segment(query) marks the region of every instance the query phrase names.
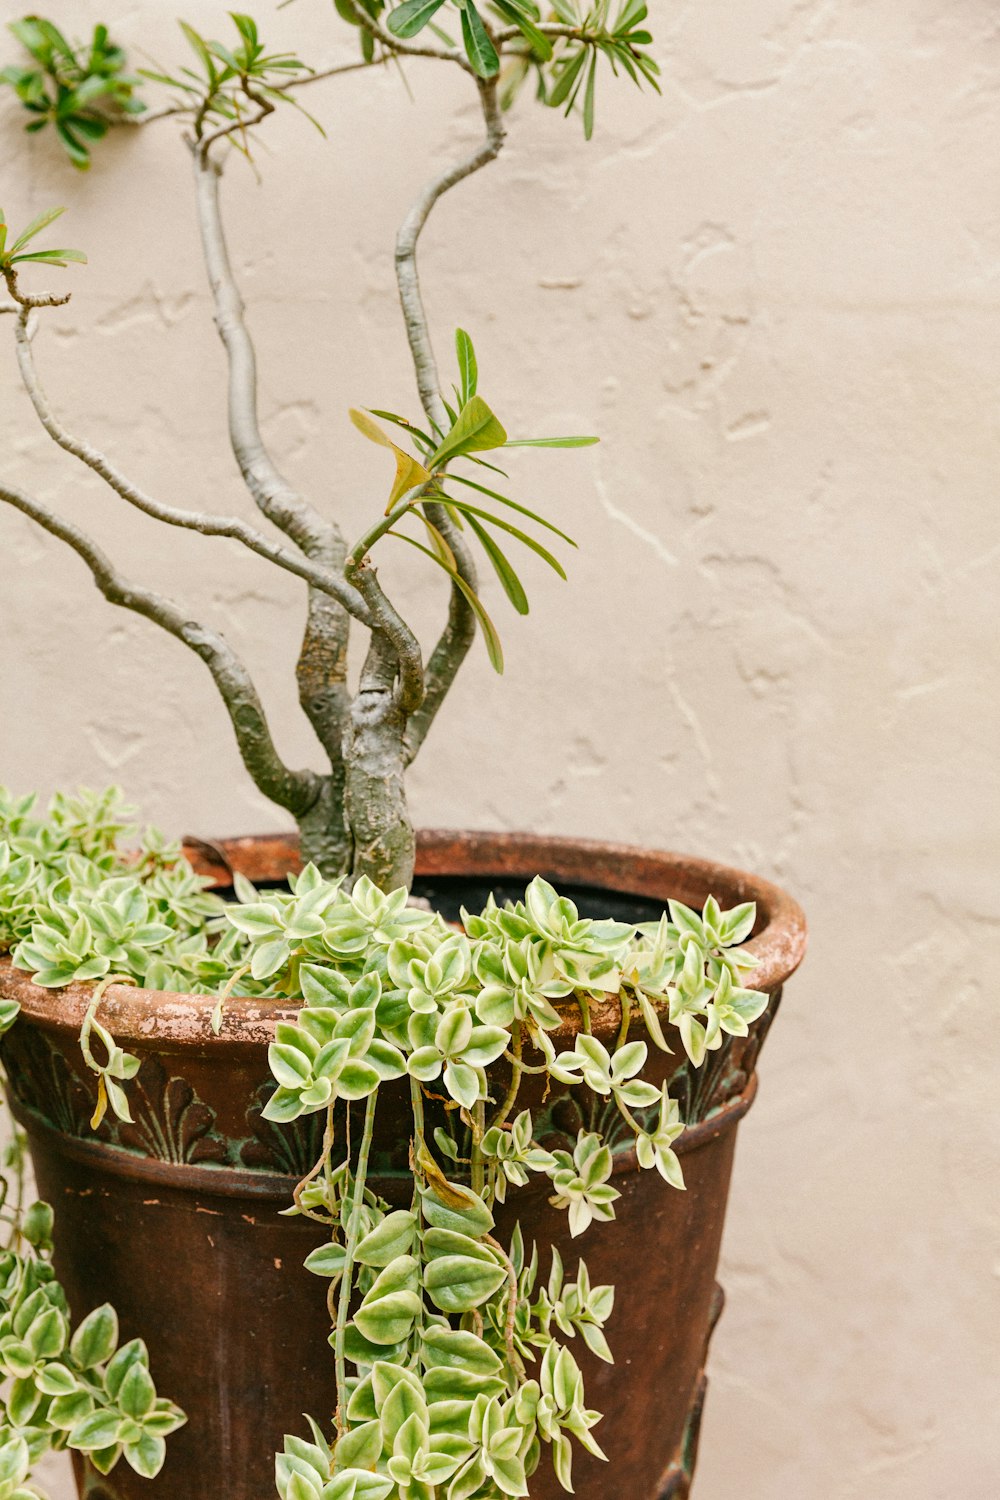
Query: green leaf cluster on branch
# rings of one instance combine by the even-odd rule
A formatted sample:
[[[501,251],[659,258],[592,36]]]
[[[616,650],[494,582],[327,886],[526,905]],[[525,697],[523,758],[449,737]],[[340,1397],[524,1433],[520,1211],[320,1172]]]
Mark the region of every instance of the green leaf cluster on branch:
[[[322,1155],[296,1193],[294,1209],[327,1226],[330,1241],[308,1256],[306,1268],[327,1281],[339,1404],[333,1433],[288,1438],[276,1470],[281,1500],[369,1495],[394,1500],[490,1500],[521,1495],[547,1449],[560,1483],[571,1488],[573,1441],[601,1457],[572,1341],[577,1337],[602,1360],[613,1359],[603,1329],[613,1305],[613,1288],[592,1286],[583,1260],[570,1281],[555,1250],[542,1288],[537,1247],[528,1256],[518,1230],[506,1247],[494,1236],[494,1210],[534,1178],[549,1181],[551,1204],[566,1211],[572,1238],[615,1218],[614,1156],[604,1132],[582,1129],[568,1148],[539,1138],[540,1116],[522,1097],[531,1075],[607,1100],[632,1135],[636,1163],[683,1189],[682,1162],[672,1147],[684,1125],[668,1084],[647,1081],[650,1050],[680,1050],[695,1069],[729,1036],[743,1036],[767,1006],[767,994],[743,986],[756,961],[742,945],[755,924],[752,902],[726,912],[710,897],[700,913],[674,900],[659,921],[636,924],[588,918],[540,877],[530,883],[522,900],[463,913],[460,926],[366,880],[327,880],[310,864],[282,890],[258,890],[240,876],[229,905],[208,891],[178,851],[151,830],[140,841],[117,791],[57,796],[44,817],[31,799],[0,792],[0,910],[13,962],[47,987],[98,980],[84,1026],[83,1054],[98,1076],[100,1107],[128,1120],[129,1080],[138,1065],[96,1019],[106,985],[118,978],[216,994],[218,1019],[242,996],[302,1003],[295,1020],[277,1021],[269,1056],[275,1087],[263,1114],[279,1126],[316,1112],[327,1117]],[[378,1195],[369,1169],[382,1087],[409,1090],[412,1190],[409,1208],[394,1207]],[[142,1421],[109,1386],[118,1437],[105,1443],[112,1419],[98,1413],[68,1430],[71,1442],[139,1462],[139,1441],[154,1451]],[[591,1017],[597,1004],[614,1007],[614,1035],[595,1036]],[[18,1008],[9,1004],[0,1020],[10,1026]],[[363,1111],[360,1139],[350,1118]]]
[[[328,762],[318,770],[295,770],[284,763],[248,670],[223,635],[194,619],[190,609],[125,577],[83,529],[0,479],[0,498],[76,551],[109,603],[135,611],[173,636],[204,661],[227,710],[244,764],[259,790],[297,819],[305,852],[328,874],[366,875],[385,889],[410,883],[414,845],[405,792],[405,770],[418,753],[479,631],[496,672],[504,668],[500,634],[481,594],[476,559],[484,559],[517,614],[529,612],[528,591],[511,548],[516,543],[564,579],[564,567],[534,529],[570,543],[565,530],[510,494],[494,458],[497,448],[583,446],[596,438],[513,439],[478,390],[478,360],[468,333],[456,333],[458,376],[452,402],[441,386],[418,274],[417,242],[441,196],[495,159],[504,145],[501,102],[510,102],[510,73],[501,89],[500,62],[540,68],[542,98],[572,106],[564,81],[577,70],[577,55],[591,59],[584,111],[588,134],[592,125],[594,68],[601,54],[638,83],[655,68],[641,53],[640,11],[630,0],[613,15],[604,0],[590,8],[560,5],[555,21],[542,19],[522,0],[506,0],[479,13],[470,0],[383,11],[379,0],[342,0],[338,13],[359,28],[364,43],[362,60],[315,69],[291,52],[267,47],[252,16],[232,11],[232,35],[220,42],[181,22],[190,60],[175,69],[142,70],[144,78],[170,90],[167,104],[144,110],[120,68],[124,57],[100,27],[89,50],[71,44],[49,23],[30,17],[13,29],[38,62],[75,70],[75,99],[103,112],[93,128],[59,136],[83,166],[81,139],[93,139],[111,121],[144,125],[170,115],[184,124],[195,172],[198,217],[215,320],[226,353],[230,442],[242,479],[263,518],[282,535],[279,540],[239,518],[175,505],[147,493],[91,442],[68,429],[43,390],[33,349],[39,311],[66,303],[67,294],[28,292],[19,281],[25,262],[61,266],[86,260],[80,250],[35,248],[33,242],[62,210],[49,210],[16,236],[0,214],[0,272],[10,296],[19,373],[37,419],[58,447],[96,474],[123,502],[166,524],[234,541],[308,585],[305,631],[296,671],[300,701]],[[418,421],[380,408],[351,412],[357,428],[392,451],[396,468],[385,513],[351,545],[327,500],[316,505],[290,485],[266,447],[258,418],[256,357],[226,239],[219,180],[233,150],[251,158],[258,130],[279,105],[301,109],[300,90],[336,75],[412,58],[456,63],[474,80],[485,132],[481,141],[420,188],[397,236],[395,263],[399,296],[423,412]],[[371,551],[385,535],[401,540],[445,575],[449,588],[447,618],[429,655],[384,588]],[[357,625],[370,637],[357,692],[348,689],[348,637]],[[462,45],[451,41],[439,24],[457,9]],[[407,447],[391,440],[378,422],[391,422],[405,433]]]
[[[87,45],[71,44],[53,23],[35,15],[11,23],[9,29],[30,56],[31,64],[11,65],[0,70],[0,81],[12,87],[31,118],[25,129],[35,134],[51,123],[73,166],[86,171],[91,165],[91,145],[105,136],[111,124],[122,119],[141,115],[146,107],[135,93],[140,80],[126,71],[126,53],[111,41],[106,26],[96,25]]]

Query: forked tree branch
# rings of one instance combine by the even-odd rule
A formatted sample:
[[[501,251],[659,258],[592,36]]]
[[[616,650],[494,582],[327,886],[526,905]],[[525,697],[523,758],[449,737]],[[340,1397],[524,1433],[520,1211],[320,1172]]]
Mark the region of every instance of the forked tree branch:
[[[66,521],[16,487],[0,482],[0,499],[35,521],[45,530],[71,547],[89,567],[97,587],[109,602],[145,617],[179,640],[204,661],[227,708],[245,766],[261,793],[296,816],[303,816],[321,795],[323,779],[310,771],[291,771],[278,756],[257,691],[244,665],[221,635],[187,616],[174,602],[152,591],[133,584],[120,574],[100,548],[75,525]]]
[[[264,119],[275,111],[274,102],[264,99],[259,104],[255,114],[245,117],[241,116],[218,127],[199,138],[194,148],[208,165],[211,148],[218,142],[235,134],[244,134],[255,127]]]
[[[446,192],[497,158],[504,144],[505,132],[499,103],[497,80],[476,79],[487,137],[475,150],[428,183],[410,209],[397,235],[395,264],[399,294],[421,402],[430,422],[442,433],[448,429],[448,419],[440,391],[440,380],[421,291],[417,261],[418,240],[433,208]],[[427,664],[424,701],[411,718],[406,733],[406,764],[414,759],[476,636],[476,617],[462,589],[452,584],[447,622]],[[458,573],[474,592],[477,585],[476,567],[466,542],[442,504],[428,504],[425,508],[429,520],[444,537],[454,556]]]
[[[364,559],[359,563],[348,562],[348,573],[367,603],[374,622],[374,630],[382,635],[396,653],[398,665],[398,697],[400,706],[407,716],[418,709],[424,697],[424,677],[420,644],[416,637],[400,616],[380,586],[374,569]]]
[[[258,422],[256,356],[246,323],[244,306],[230,263],[221,212],[219,187],[221,171],[202,144],[196,142],[192,152],[196,179],[199,222],[217,327],[227,354],[229,377],[229,425],[231,446],[245,482],[259,509],[297,544],[310,560],[329,572],[342,575],[347,547],[337,523],[320,515],[281,475],[264,445]],[[333,604],[311,598],[305,634],[297,668],[300,701],[338,776],[350,704],[345,683],[349,619]]]
[[[332,65],[308,73],[290,80],[281,86],[285,91],[328,79],[332,77],[385,65],[389,60],[387,55],[379,58]],[[146,126],[164,119],[188,114],[196,107],[192,101],[177,101],[145,111],[141,114],[124,114],[116,116],[107,122],[115,126]]]
[[[372,620],[363,598],[344,578],[275,543],[238,518],[187,510],[158,501],[129,480],[103,453],[85,440],[71,434],[56,417],[39,379],[32,349],[29,325],[30,310],[22,306],[16,327],[16,346],[19,369],[24,387],[42,426],[58,446],[82,462],[106,482],[113,491],[137,509],[159,521],[206,535],[236,540],[264,559],[299,577],[336,600],[357,619],[367,625]]]

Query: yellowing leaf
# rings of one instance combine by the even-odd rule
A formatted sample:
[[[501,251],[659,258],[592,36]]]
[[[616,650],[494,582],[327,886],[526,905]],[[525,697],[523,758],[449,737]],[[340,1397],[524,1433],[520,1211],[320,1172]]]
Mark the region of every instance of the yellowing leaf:
[[[377,423],[365,412],[356,408],[349,408],[349,415],[356,428],[369,440],[392,451],[396,460],[396,476],[387,502],[386,513],[390,511],[402,495],[409,490],[427,482],[432,477],[418,460],[394,443]]]

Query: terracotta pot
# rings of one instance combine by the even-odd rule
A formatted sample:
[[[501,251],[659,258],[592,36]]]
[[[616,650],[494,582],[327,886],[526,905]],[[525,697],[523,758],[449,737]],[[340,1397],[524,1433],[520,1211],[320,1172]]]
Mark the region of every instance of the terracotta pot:
[[[258,1001],[231,1002],[219,1037],[210,1028],[211,999],[111,987],[102,1002],[101,1020],[143,1063],[130,1089],[133,1126],[105,1120],[95,1138],[88,1125],[96,1093],[77,1044],[90,987],[42,991],[6,963],[0,964],[0,994],[20,1000],[24,1013],[2,1045],[15,1113],[28,1133],[40,1192],[57,1210],[57,1266],[76,1318],[108,1299],[119,1311],[124,1338],[145,1337],[159,1389],[186,1408],[190,1423],[168,1441],[168,1461],[156,1482],[140,1481],[122,1462],[109,1478],[82,1477],[80,1491],[92,1500],[138,1500],[155,1495],[187,1500],[271,1500],[274,1456],[285,1432],[303,1432],[303,1411],[329,1421],[335,1398],[324,1283],[301,1268],[304,1257],[324,1236],[318,1225],[279,1214],[319,1152],[319,1115],[279,1128],[260,1117],[270,1088],[266,1052],[276,1020],[291,1012]],[[587,913],[645,919],[658,914],[669,895],[699,907],[711,892],[726,906],[753,898],[758,904],[753,984],[772,993],[772,1004],[747,1040],[729,1042],[697,1072],[657,1053],[691,1124],[679,1141],[688,1191],[667,1189],[655,1173],[639,1173],[627,1139],[616,1139],[617,1222],[592,1227],[579,1243],[569,1240],[565,1217],[548,1206],[544,1183],[518,1192],[499,1217],[502,1235],[520,1218],[527,1242],[537,1239],[544,1271],[554,1241],[571,1271],[582,1252],[594,1281],[617,1285],[616,1308],[606,1331],[618,1363],[611,1368],[574,1349],[586,1373],[589,1403],[607,1414],[597,1434],[613,1462],[614,1490],[631,1500],[687,1496],[696,1452],[708,1337],[722,1303],[715,1276],[737,1124],[754,1098],[756,1058],[785,981],[805,951],[805,923],[799,907],[774,885],[709,862],[597,843],[516,835],[428,833],[418,847],[419,884],[446,916],[483,903],[490,888],[503,898],[542,872]],[[189,845],[191,859],[225,884],[233,867],[257,881],[280,881],[298,865],[295,841],[276,837]],[[407,1201],[408,1098],[385,1089],[373,1158],[380,1192],[391,1201]],[[601,1114],[603,1102],[579,1087],[537,1100],[547,1141],[564,1144]],[[579,1500],[598,1500],[607,1494],[608,1468],[578,1450],[573,1471]],[[531,1500],[554,1500],[559,1491],[545,1460],[531,1483]],[[594,1030],[609,1036],[619,1025],[617,1005],[595,1010]]]

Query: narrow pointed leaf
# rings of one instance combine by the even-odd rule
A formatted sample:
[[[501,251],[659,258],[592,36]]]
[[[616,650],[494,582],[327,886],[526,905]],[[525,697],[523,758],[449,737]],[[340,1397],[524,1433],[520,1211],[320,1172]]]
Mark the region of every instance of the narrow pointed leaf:
[[[517,612],[526,616],[529,612],[529,606],[526,594],[521,582],[509,561],[498,545],[471,513],[467,513],[470,526],[477,536],[507,596]]]
[[[476,393],[478,378],[478,366],[472,341],[467,333],[459,327],[456,331],[456,347],[461,383],[461,400],[464,407]]]
[[[526,11],[512,0],[494,0],[495,8],[518,28],[528,41],[541,61],[549,61],[553,54],[553,48],[547,37],[540,31]]]
[[[595,86],[597,62],[597,52],[595,51],[592,56],[585,89],[583,115],[585,140],[592,140],[594,128],[595,102]]]
[[[558,107],[567,99],[578,80],[586,60],[587,54],[586,46],[581,49],[563,71],[549,94],[547,102],[553,107]]]
[[[12,244],[9,249],[12,254],[27,243],[50,224],[60,217],[65,211],[64,206],[53,209],[47,210],[33,220],[28,226]]]
[[[470,0],[466,0],[460,16],[465,50],[474,70],[481,78],[492,78],[499,72],[499,58],[481,17]]]
[[[83,252],[73,249],[53,249],[33,252],[28,252],[10,257],[10,264],[33,262],[65,266],[70,263],[87,264],[87,257]]]
[[[600,438],[596,436],[569,436],[561,437],[530,439],[508,439],[503,446],[507,448],[518,447],[564,448],[580,448],[594,445],[600,442]]]
[[[450,572],[457,569],[457,564],[453,551],[442,534],[422,511],[418,511],[419,518],[423,523],[428,533],[432,547],[439,561]]]
[[[371,414],[391,422],[409,432],[418,442],[426,444],[429,449],[433,449],[435,445],[434,439],[413,424],[406,418],[386,410],[374,408],[368,408]]]
[[[577,544],[571,537],[542,516],[523,505],[498,492],[466,477],[451,472],[449,476],[450,482],[458,483],[475,490],[501,503],[541,525],[575,548]]]
[[[481,509],[459,501],[452,502],[456,509],[467,517],[471,526],[475,526],[474,518],[478,518],[500,529],[513,536],[543,559],[561,578],[566,579],[566,574],[558,560],[539,542],[510,523]]]

